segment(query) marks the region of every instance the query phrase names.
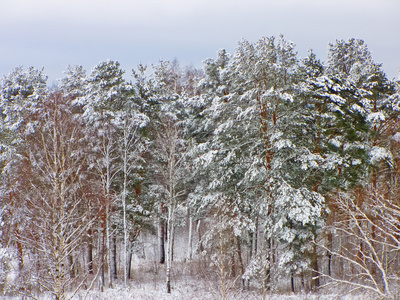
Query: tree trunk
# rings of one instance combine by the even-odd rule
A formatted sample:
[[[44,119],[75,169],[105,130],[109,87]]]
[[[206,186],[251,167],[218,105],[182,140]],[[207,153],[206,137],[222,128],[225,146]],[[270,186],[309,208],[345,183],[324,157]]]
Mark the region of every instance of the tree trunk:
[[[198,236],[199,244],[199,248],[201,254],[204,250],[204,247],[202,243],[202,236],[200,228],[201,222],[201,220],[198,220],[197,223],[196,229]]]
[[[109,212],[109,206],[107,202],[106,212],[106,216],[105,220],[106,220],[105,232],[106,236],[106,246],[107,254],[106,258],[107,264],[107,270],[109,283],[109,287],[112,288],[113,286],[113,269],[114,267],[112,259],[111,235],[110,230],[110,223],[108,217],[110,213]],[[104,254],[102,255],[105,255],[105,251]]]
[[[193,233],[192,235],[193,229],[193,217],[192,217],[190,209],[189,208],[187,209],[188,213],[188,226],[189,224],[188,233],[188,241],[187,256],[187,260],[190,261],[192,260],[193,240]]]
[[[100,264],[99,269],[100,267],[99,278],[99,288],[102,293],[104,291],[105,281],[105,265],[106,261],[105,261],[106,243],[105,239],[106,233],[105,223],[101,226],[103,227],[100,235],[99,248]]]
[[[317,248],[315,244],[314,244],[312,253],[311,254],[311,266],[312,270],[311,274],[312,278],[311,279],[311,286],[313,290],[315,290],[320,286],[319,273],[318,259],[317,252]]]
[[[94,275],[93,266],[93,252],[92,235],[92,231],[90,228],[88,231],[88,237],[87,254],[87,262],[88,274]]]
[[[332,255],[331,251],[328,250],[327,252],[328,262],[328,276],[332,276]],[[328,249],[332,250],[333,244],[333,236],[331,232],[329,232],[328,235]]]
[[[171,283],[172,263],[173,247],[174,225],[174,218],[173,213],[174,215],[173,208],[169,206],[168,210],[167,231],[168,235],[167,242],[167,251],[166,260],[167,264],[166,269],[166,283],[167,293],[171,293]]]
[[[272,242],[272,238],[267,238],[267,242],[266,240],[267,246],[267,260],[269,261],[269,265],[267,269],[265,270],[264,287],[265,290],[270,290],[271,280],[271,269],[273,265],[273,255]]]
[[[159,234],[158,233],[159,238],[159,260],[160,264],[164,264],[165,262],[165,227],[162,218],[160,218],[159,225],[159,230],[158,228]]]
[[[115,235],[114,233],[112,240],[112,251],[111,268],[112,274],[111,274],[115,280],[118,278],[117,275],[117,240]]]
[[[251,237],[252,237],[251,242],[251,256],[255,256],[257,253],[258,234],[257,221],[256,222],[256,227],[254,231],[252,232]]]
[[[235,261],[234,252],[232,252],[230,256],[231,262],[231,269],[230,276],[234,278],[236,277],[236,265]]]
[[[171,240],[171,262],[175,261],[174,260],[174,249],[175,235],[175,231],[173,227],[172,231],[172,235],[170,236]]]
[[[293,272],[291,275],[291,289],[292,293],[295,293],[295,278]]]
[[[240,271],[241,272],[242,282],[242,288],[245,289],[245,279],[244,281],[243,276],[245,272],[245,270],[242,258],[241,244],[240,243],[239,237],[236,237],[236,250],[238,258]]]
[[[132,255],[132,251],[129,251],[128,254],[127,268],[127,279],[131,279],[131,271]]]

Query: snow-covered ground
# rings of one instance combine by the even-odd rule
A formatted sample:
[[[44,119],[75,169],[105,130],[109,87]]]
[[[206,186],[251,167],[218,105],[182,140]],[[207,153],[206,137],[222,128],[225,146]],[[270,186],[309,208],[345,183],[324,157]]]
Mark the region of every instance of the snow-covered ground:
[[[194,267],[183,270],[181,264],[179,270],[175,270],[172,285],[172,291],[170,294],[166,293],[165,282],[165,272],[156,265],[152,266],[147,265],[146,267],[142,265],[136,271],[133,279],[129,281],[125,288],[121,281],[114,283],[113,288],[107,288],[101,293],[96,284],[91,291],[82,290],[71,299],[73,300],[178,300],[258,300],[263,299],[262,291],[258,288],[252,286],[250,290],[243,290],[238,286],[229,289],[229,280],[226,285],[225,297],[223,296],[220,279],[211,272],[208,274],[201,271]],[[266,293],[265,299],[272,300],[287,300],[291,299],[306,300],[363,300],[376,299],[371,295],[366,294],[360,295],[346,295],[336,290],[335,291],[323,290],[317,293],[313,294],[301,292],[295,294],[285,291],[276,290]],[[54,296],[48,295],[42,295],[37,298],[40,300],[54,300]],[[18,300],[25,299],[20,296],[6,297],[3,300]],[[157,272],[153,273],[154,267],[157,267]]]
[[[101,293],[93,291],[86,299],[99,299],[109,300],[113,299],[118,300],[132,299],[151,300],[187,300],[222,300],[223,298],[219,291],[211,289],[205,284],[201,282],[189,282],[177,284],[171,294],[167,294],[163,287],[154,288],[154,286],[148,285],[143,285],[136,287],[123,288],[119,287],[113,289],[109,289]],[[357,300],[368,299],[368,296],[356,296],[332,294],[282,294],[270,293],[266,295],[265,299],[280,299],[285,300],[289,299],[310,300],[353,299]],[[236,290],[227,292],[226,299],[229,300],[257,300],[262,299],[262,294],[257,291],[247,291]],[[76,299],[84,299],[84,296],[76,296]]]
[[[119,279],[113,283],[113,287],[100,292],[97,284],[97,280],[93,280],[93,288],[89,291],[82,288],[71,300],[131,300],[202,300],[258,300],[263,299],[262,291],[254,280],[250,286],[250,290],[242,290],[238,280],[233,288],[232,278],[227,278],[225,284],[225,293],[222,292],[220,274],[216,268],[211,266],[209,261],[196,255],[196,259],[189,262],[184,260],[185,254],[185,241],[180,237],[183,235],[177,235],[176,243],[177,245],[176,260],[173,264],[172,281],[172,290],[170,294],[166,293],[165,274],[165,266],[158,263],[157,245],[149,239],[143,238],[142,242],[144,246],[139,256],[135,254],[132,265],[132,278],[125,287],[122,281],[122,269],[119,270]],[[333,290],[322,290],[314,294],[300,292],[300,278],[296,283],[296,288],[299,292],[295,294],[290,292],[290,280],[283,278],[273,290],[266,293],[265,299],[273,299],[326,300],[331,299],[344,300],[348,299],[363,300],[376,299],[371,295],[366,294],[360,295],[347,295],[337,289]],[[0,299],[9,300],[29,299],[18,295],[5,297],[0,294]],[[54,296],[42,294],[36,299],[43,300],[54,300]],[[123,265],[120,256],[117,265]],[[90,286],[89,280],[86,286]]]
[[[193,281],[188,278],[187,281],[182,281],[175,284],[171,294],[166,294],[163,282],[151,283],[136,283],[132,282],[130,286],[126,287],[118,285],[111,289],[109,288],[101,292],[95,289],[89,292],[83,291],[76,295],[72,300],[81,300],[85,299],[90,300],[172,300],[223,300],[221,291],[212,286],[216,283],[201,281]],[[371,296],[365,295],[353,296],[355,295],[344,295],[329,293],[305,294],[307,293],[291,294],[267,293],[265,299],[272,300],[286,300],[290,299],[307,300],[360,300],[375,299]],[[226,293],[226,300],[258,300],[263,299],[261,291],[253,291],[231,290]],[[53,300],[54,297],[44,295],[39,298],[41,300]],[[21,296],[7,297],[4,300],[21,300]]]
[[[132,264],[132,278],[125,287],[122,281],[122,272],[119,268],[119,279],[113,283],[113,287],[100,292],[95,279],[93,287],[90,291],[82,289],[71,300],[189,300],[258,300],[263,299],[261,288],[253,280],[249,290],[242,290],[238,280],[235,287],[231,286],[232,278],[227,278],[225,285],[225,298],[222,291],[220,275],[217,269],[210,265],[210,261],[197,255],[191,262],[185,261],[186,242],[182,234],[177,234],[175,258],[172,275],[172,290],[170,294],[166,293],[165,274],[165,266],[158,263],[158,246],[150,236],[141,237],[142,248],[134,256]],[[314,294],[299,291],[296,295],[290,292],[290,282],[286,277],[279,281],[279,286],[275,286],[272,291],[266,293],[265,299],[278,300],[298,299],[303,300],[328,300],[332,299],[343,300],[363,300],[376,299],[371,295],[366,294],[360,295],[347,295],[337,289],[333,290],[322,290]],[[9,296],[7,297],[0,295],[0,300],[26,300],[21,295]],[[37,298],[40,300],[54,300],[54,296],[42,294]],[[296,289],[300,289],[300,278],[296,283]],[[121,257],[119,256],[118,265],[122,265]],[[90,286],[89,280],[86,286]]]

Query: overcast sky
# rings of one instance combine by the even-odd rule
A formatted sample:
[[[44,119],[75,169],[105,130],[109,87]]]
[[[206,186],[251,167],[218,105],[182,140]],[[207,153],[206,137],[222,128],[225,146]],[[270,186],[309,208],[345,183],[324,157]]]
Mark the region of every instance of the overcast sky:
[[[0,0],[0,75],[8,74],[15,66],[43,68],[52,82],[63,76],[63,72],[68,65],[83,65],[88,71],[101,61],[110,59],[119,61],[129,75],[139,62],[146,64],[155,63],[161,58],[168,60],[178,59],[182,66],[191,64],[200,68],[204,59],[215,56],[217,51],[223,48],[233,54],[238,41],[245,39],[253,42],[262,37],[283,34],[284,38],[295,42],[298,53],[302,57],[307,54],[307,49],[312,48],[321,60],[325,61],[329,42],[339,39],[360,38],[367,43],[375,61],[383,64],[383,68],[390,79],[398,76],[400,64],[400,0]]]

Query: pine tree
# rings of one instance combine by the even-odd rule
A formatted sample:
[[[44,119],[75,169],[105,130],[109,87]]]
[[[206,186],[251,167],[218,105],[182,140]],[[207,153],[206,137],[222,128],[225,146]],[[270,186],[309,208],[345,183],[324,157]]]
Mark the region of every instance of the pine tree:
[[[98,220],[100,228],[100,234],[99,255],[101,260],[100,285],[101,290],[105,285],[105,268],[108,264],[108,270],[109,284],[111,285],[116,272],[115,260],[110,258],[116,255],[111,252],[115,248],[110,246],[113,239],[115,226],[111,221],[111,216],[115,211],[115,207],[117,199],[117,188],[115,187],[117,176],[121,169],[119,153],[118,152],[118,127],[120,124],[120,116],[129,88],[123,77],[124,72],[121,68],[118,62],[111,61],[101,62],[101,63],[94,67],[84,83],[84,92],[81,97],[77,97],[74,101],[77,110],[81,111],[82,117],[86,121],[88,132],[88,142],[93,151],[88,157],[90,168],[93,174],[102,193],[99,200],[99,207]]]

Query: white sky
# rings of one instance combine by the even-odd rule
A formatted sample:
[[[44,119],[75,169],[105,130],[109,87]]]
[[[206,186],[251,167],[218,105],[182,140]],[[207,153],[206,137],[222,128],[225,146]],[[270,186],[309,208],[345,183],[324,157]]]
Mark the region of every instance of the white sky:
[[[156,62],[161,58],[168,60],[177,58],[182,66],[192,64],[197,67],[202,67],[202,61],[209,57],[214,57],[219,49],[224,48],[232,54],[238,42],[243,38],[253,42],[264,36],[284,34],[285,39],[294,41],[300,57],[307,55],[307,49],[312,48],[321,60],[325,60],[329,41],[333,43],[336,39],[361,38],[366,42],[376,62],[383,63],[383,69],[391,79],[398,75],[400,64],[400,0],[0,0],[0,75],[8,74],[12,68],[18,66],[44,68],[51,82],[60,77],[68,65],[83,65],[88,71],[101,61],[110,59],[119,61],[129,75],[139,62],[147,64]]]

